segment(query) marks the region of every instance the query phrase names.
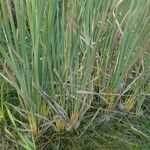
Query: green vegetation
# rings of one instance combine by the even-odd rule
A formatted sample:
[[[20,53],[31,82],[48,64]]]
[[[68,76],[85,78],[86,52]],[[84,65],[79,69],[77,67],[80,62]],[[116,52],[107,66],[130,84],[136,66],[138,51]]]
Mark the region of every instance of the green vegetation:
[[[142,150],[146,150],[150,149],[150,120],[149,116],[150,112],[150,51],[150,0],[1,0],[0,3],[0,149],[35,150],[41,149],[46,150],[52,149],[57,150],[93,150],[98,149],[111,150]]]

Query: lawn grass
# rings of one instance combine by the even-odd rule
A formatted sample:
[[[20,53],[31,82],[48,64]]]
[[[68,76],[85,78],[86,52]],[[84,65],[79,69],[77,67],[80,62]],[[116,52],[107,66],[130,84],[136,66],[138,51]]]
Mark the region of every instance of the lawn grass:
[[[0,3],[0,100],[0,130],[2,139],[2,149],[12,149],[23,149],[27,150],[44,149],[101,149],[132,149],[130,150],[150,149],[150,134],[149,129],[150,119],[148,115],[150,112],[149,102],[150,92],[150,53],[149,49],[150,43],[150,0],[37,0],[1,0]]]

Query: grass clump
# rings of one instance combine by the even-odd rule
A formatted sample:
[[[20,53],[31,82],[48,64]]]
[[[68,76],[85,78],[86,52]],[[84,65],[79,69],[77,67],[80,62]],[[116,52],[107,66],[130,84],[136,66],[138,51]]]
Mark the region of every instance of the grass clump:
[[[131,116],[135,120],[139,117],[143,118],[149,111],[147,105],[149,96],[150,88],[149,80],[150,74],[149,48],[150,44],[149,37],[150,9],[150,1],[142,0],[116,0],[112,1],[108,0],[48,0],[19,0],[1,0],[0,5],[0,13],[1,17],[0,24],[0,55],[1,59],[0,74],[2,83],[0,87],[1,93],[0,116],[6,115],[4,126],[7,138],[18,149],[37,149],[42,145],[42,149],[53,146],[56,149],[92,149],[93,142],[97,148],[110,149],[115,149],[120,145],[116,140],[119,135],[123,130],[125,125],[138,134],[148,140],[150,135],[131,125],[131,120],[127,116]],[[108,137],[95,137],[97,131],[107,132],[105,128],[100,128],[103,123],[107,123],[114,122],[106,128],[114,133],[113,140],[117,144],[109,148],[109,143],[104,144],[97,142]],[[68,137],[72,136],[76,138],[70,139],[72,147],[63,145]],[[120,124],[119,119],[124,121],[121,125],[121,129],[115,135],[113,123],[118,129]],[[96,130],[92,135],[93,139],[89,140],[85,135],[91,131]],[[54,137],[51,142],[44,143],[43,138]],[[86,137],[83,143],[77,140],[77,137]],[[131,149],[136,145],[138,150],[141,146],[133,142],[130,148]],[[129,148],[126,144],[131,142],[127,140],[124,149]],[[6,88],[9,98],[4,94]],[[13,89],[13,97],[9,89]],[[84,143],[89,143],[86,148]],[[98,126],[95,120],[99,120]],[[7,86],[3,83],[7,82]]]

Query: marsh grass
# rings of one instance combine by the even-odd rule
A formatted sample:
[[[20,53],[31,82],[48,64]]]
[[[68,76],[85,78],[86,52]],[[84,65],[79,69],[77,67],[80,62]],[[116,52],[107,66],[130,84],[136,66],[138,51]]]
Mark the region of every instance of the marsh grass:
[[[150,1],[142,0],[115,0],[111,1],[107,0],[60,0],[44,0],[40,1],[32,0],[12,0],[1,0],[0,5],[0,13],[1,17],[0,24],[0,37],[1,67],[1,77],[6,81],[14,88],[18,98],[16,102],[4,100],[3,93],[4,84],[2,83],[0,88],[1,92],[1,97],[0,114],[7,113],[10,120],[5,129],[11,140],[26,149],[36,149],[35,140],[42,137],[50,129],[55,133],[59,134],[63,132],[72,132],[80,127],[80,125],[91,111],[91,120],[85,126],[81,135],[85,133],[98,115],[103,116],[104,120],[111,120],[118,110],[126,114],[131,112],[137,117],[143,113],[142,107],[150,92],[149,81],[150,70],[149,51],[150,41],[149,37],[150,17],[149,13]]]

